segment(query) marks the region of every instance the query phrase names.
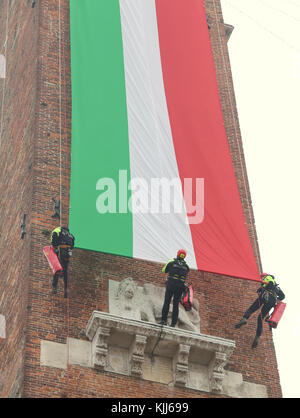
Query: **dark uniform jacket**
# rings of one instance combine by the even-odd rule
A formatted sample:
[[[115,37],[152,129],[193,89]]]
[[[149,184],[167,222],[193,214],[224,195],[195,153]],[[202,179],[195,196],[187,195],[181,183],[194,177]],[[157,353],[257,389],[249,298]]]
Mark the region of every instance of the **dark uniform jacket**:
[[[170,278],[177,279],[183,282],[185,282],[187,275],[189,272],[189,267],[185,261],[184,259],[178,258],[173,258],[175,259],[171,260],[163,267],[162,272],[164,273],[168,273],[168,279]]]
[[[57,247],[62,245],[66,245],[70,247],[71,249],[75,246],[74,245],[75,240],[73,235],[69,232],[69,230],[63,227],[58,227],[52,232],[51,241],[52,246],[56,248]]]
[[[277,304],[278,300],[282,301],[285,297],[285,295],[280,288],[276,282],[269,282],[266,286],[262,285],[257,291],[264,302],[269,303],[275,305]]]

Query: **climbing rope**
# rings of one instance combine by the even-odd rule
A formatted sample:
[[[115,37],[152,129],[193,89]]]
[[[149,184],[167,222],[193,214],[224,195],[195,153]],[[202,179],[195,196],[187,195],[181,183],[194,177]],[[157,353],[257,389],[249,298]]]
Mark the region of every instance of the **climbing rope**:
[[[61,0],[59,0],[59,31],[58,29],[59,37],[59,116],[60,114],[59,121],[59,165],[60,187],[59,193],[60,199],[60,226],[62,226],[62,77],[61,73],[62,73],[61,67],[62,69],[61,54],[61,41],[62,37],[61,24]]]
[[[5,102],[6,82],[6,75],[5,75],[3,83],[2,97],[1,102],[1,112],[0,139],[0,147],[1,149],[2,139],[3,128],[4,110]],[[7,63],[7,50],[8,38],[9,20],[10,4],[10,0],[7,0],[7,5],[6,24],[5,41],[3,46],[4,50],[4,57],[6,61],[6,65]]]
[[[250,199],[248,191],[247,183],[246,178],[245,169],[242,158],[242,151],[237,128],[236,123],[234,108],[230,92],[231,92],[228,73],[226,62],[222,45],[222,39],[219,25],[219,21],[217,17],[217,10],[215,0],[213,0],[213,3],[216,20],[216,24],[219,42],[220,50],[222,58],[222,62],[224,70],[224,73],[226,81],[227,92],[228,92],[227,96],[229,100],[233,123],[235,136],[238,148],[238,152],[240,164],[246,197],[247,207],[249,211],[249,218],[251,225],[251,230],[255,233],[253,214],[251,210]],[[254,249],[257,262],[260,262],[260,260],[257,241],[254,238]]]
[[[59,190],[60,200],[60,226],[62,226],[63,205],[62,202],[62,64],[64,68],[64,84],[66,89],[65,70],[65,58],[64,43],[64,39],[62,39],[62,11],[61,0],[59,0],[58,5],[58,21],[59,25],[58,29],[59,45],[58,51],[59,59],[59,121],[59,176],[60,180],[59,182],[60,186]],[[69,335],[70,333],[70,306],[69,301],[70,297],[69,290],[69,274],[67,280],[67,295],[66,306],[67,328],[67,339],[66,343],[67,349],[67,379],[66,389],[67,387],[66,395],[67,399],[69,397],[70,359]],[[66,135],[67,122],[66,121],[66,103],[65,106],[65,130],[64,135]],[[63,63],[61,62],[63,57]]]
[[[150,355],[151,361],[153,361],[154,354],[155,350],[157,347],[160,341],[163,337],[163,326],[162,324],[160,328],[160,332],[159,334],[156,342]]]
[[[269,343],[268,338],[265,338],[265,340],[263,340],[264,350],[265,353],[267,353],[267,358],[268,370],[270,378],[272,392],[274,395],[275,391],[273,383],[271,366],[269,353],[269,349],[266,349],[266,344]],[[262,313],[261,308],[262,308],[260,300],[260,294],[259,297],[259,309],[260,313],[259,314],[261,322],[261,328],[262,326],[261,333],[261,337],[263,333],[263,329],[264,323],[263,325],[264,320],[262,316]],[[265,341],[266,340],[268,341]]]
[[[244,166],[242,158],[241,147],[240,142],[238,138],[238,129],[237,129],[233,105],[230,92],[231,92],[229,80],[228,69],[227,69],[225,57],[222,45],[222,39],[220,29],[220,25],[217,13],[217,10],[215,0],[213,0],[213,4],[219,43],[219,49],[221,52],[223,68],[224,73],[226,81],[227,93],[230,105],[233,123],[235,135],[236,140],[237,138],[238,151],[244,186],[244,188],[246,195],[247,206],[249,209],[249,217],[251,225],[252,231],[255,233],[253,214],[250,208],[250,200],[247,187],[246,176],[244,169]],[[257,240],[254,240],[254,248],[257,262],[260,262]],[[263,341],[264,346],[264,350],[267,354],[267,362],[270,366],[269,352],[265,346],[265,341]],[[270,369],[269,372],[271,387],[272,392],[275,393],[273,385],[272,375]],[[261,310],[261,305],[259,306],[260,311],[259,315],[260,315],[263,328],[263,320]],[[260,264],[260,271],[262,267]]]

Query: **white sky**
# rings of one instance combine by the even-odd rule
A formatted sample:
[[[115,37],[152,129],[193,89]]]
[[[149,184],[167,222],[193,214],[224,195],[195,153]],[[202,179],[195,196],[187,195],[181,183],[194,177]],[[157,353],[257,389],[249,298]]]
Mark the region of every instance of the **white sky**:
[[[242,136],[262,262],[264,271],[273,274],[286,296],[287,307],[277,329],[273,331],[282,389],[284,398],[300,397],[299,377],[300,373],[300,279],[299,274],[300,244],[300,197],[299,193],[300,165],[300,0],[221,0],[224,22],[233,25],[234,29],[228,44],[240,125]]]

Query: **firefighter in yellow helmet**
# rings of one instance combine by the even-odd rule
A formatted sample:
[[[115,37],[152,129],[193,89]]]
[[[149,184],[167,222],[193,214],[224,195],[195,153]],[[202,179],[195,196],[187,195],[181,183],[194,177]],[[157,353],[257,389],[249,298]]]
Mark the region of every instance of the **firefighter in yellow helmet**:
[[[286,297],[276,282],[274,276],[266,273],[261,274],[262,282],[260,288],[258,288],[257,292],[259,296],[248,309],[244,314],[242,319],[235,325],[235,328],[239,328],[247,323],[247,321],[252,314],[256,311],[261,308],[261,311],[258,316],[257,320],[257,324],[256,335],[252,344],[252,348],[256,348],[258,344],[259,337],[261,336],[262,330],[262,321],[268,314],[270,310],[276,306],[277,302],[282,300]]]
[[[61,226],[63,227],[58,227],[53,230],[51,236],[51,244],[58,257],[60,262],[63,269],[64,291],[64,297],[67,298],[68,286],[68,273],[67,273],[70,256],[72,255],[72,249],[74,248],[74,244],[75,240],[73,235],[72,235],[67,227]],[[52,294],[57,294],[57,286],[59,277],[56,273],[53,277],[52,286]]]

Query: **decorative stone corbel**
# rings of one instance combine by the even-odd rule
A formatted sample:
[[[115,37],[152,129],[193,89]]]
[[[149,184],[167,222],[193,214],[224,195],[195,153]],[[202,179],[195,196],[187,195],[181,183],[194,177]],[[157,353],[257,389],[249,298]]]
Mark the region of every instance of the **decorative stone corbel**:
[[[92,366],[101,370],[107,370],[123,374],[135,376],[148,380],[161,382],[165,378],[163,369],[161,374],[154,368],[148,368],[147,343],[155,341],[161,336],[161,326],[149,322],[122,317],[105,312],[94,311],[89,320],[85,332],[92,344]],[[175,386],[192,388],[219,393],[224,393],[222,386],[225,375],[224,369],[235,347],[234,341],[181,329],[165,327],[163,339],[165,345],[156,354],[160,359],[158,364],[163,364],[167,372],[167,378],[163,382],[168,384],[172,380]],[[114,363],[116,352],[120,348],[119,352],[122,357]],[[192,360],[188,358],[192,349],[194,354]],[[116,367],[110,368],[109,364],[116,364]],[[195,362],[196,367],[195,372],[192,368]],[[201,365],[201,369],[197,370],[197,365]],[[202,379],[203,385],[197,383]],[[146,360],[147,367],[143,367]],[[127,337],[124,340],[124,333]],[[170,359],[173,359],[171,364]]]
[[[111,331],[110,328],[104,327],[100,327],[97,329],[96,336],[95,334],[93,345],[94,345],[92,362],[94,367],[100,369],[100,370],[104,370],[107,365],[108,349],[108,340]]]
[[[142,376],[143,369],[144,355],[146,345],[147,341],[147,336],[136,334],[133,342],[130,348],[129,354],[130,358],[131,374],[140,377]]]
[[[190,346],[188,345],[183,344],[179,344],[177,350],[173,359],[174,373],[175,377],[174,375],[175,380],[174,383],[176,386],[180,386],[182,387],[186,386],[188,375],[188,361],[190,349]]]
[[[211,362],[210,365],[210,381],[211,391],[214,392],[222,392],[223,388],[222,386],[225,375],[224,368],[227,363],[228,359],[226,353],[219,352],[215,352],[214,357]]]

